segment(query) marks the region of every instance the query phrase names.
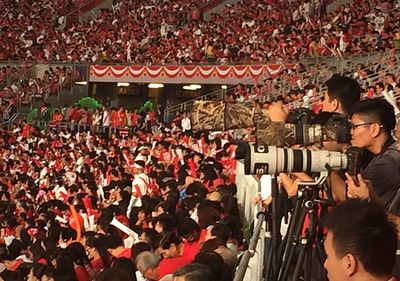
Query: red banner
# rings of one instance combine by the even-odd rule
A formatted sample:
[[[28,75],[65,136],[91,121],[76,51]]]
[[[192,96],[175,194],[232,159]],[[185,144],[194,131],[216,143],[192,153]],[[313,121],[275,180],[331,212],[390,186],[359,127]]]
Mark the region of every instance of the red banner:
[[[293,66],[291,65],[272,64],[268,65],[241,65],[229,66],[225,65],[213,66],[208,65],[198,66],[116,66],[91,65],[90,69],[90,76],[98,78],[103,77],[112,77],[119,78],[123,76],[135,78],[144,77],[158,78],[161,77],[175,78],[179,77],[186,78],[200,77],[204,79],[213,78],[218,78],[223,79],[229,77],[241,79],[244,78],[249,78],[257,79],[262,76],[275,77],[283,70]]]

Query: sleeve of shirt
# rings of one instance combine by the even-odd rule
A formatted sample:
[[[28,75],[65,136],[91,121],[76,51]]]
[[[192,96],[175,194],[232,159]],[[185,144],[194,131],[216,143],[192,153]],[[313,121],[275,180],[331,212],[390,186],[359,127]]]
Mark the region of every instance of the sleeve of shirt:
[[[370,180],[372,184],[373,190],[377,195],[386,201],[389,201],[397,190],[399,186],[399,165],[397,160],[390,154],[385,154],[375,161],[371,162],[369,166],[363,171],[363,177],[368,180]]]

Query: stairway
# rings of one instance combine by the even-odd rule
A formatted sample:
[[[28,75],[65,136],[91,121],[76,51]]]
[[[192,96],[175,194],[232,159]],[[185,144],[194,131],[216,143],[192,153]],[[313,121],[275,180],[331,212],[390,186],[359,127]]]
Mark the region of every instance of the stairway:
[[[328,1],[326,9],[327,13],[335,12],[336,10],[339,6],[348,4],[352,2],[354,0],[332,0]]]
[[[205,20],[209,20],[212,13],[213,14],[221,14],[226,5],[228,4],[232,5],[237,3],[241,1],[239,0],[210,0],[212,1],[208,1],[200,10],[203,15],[203,19]]]

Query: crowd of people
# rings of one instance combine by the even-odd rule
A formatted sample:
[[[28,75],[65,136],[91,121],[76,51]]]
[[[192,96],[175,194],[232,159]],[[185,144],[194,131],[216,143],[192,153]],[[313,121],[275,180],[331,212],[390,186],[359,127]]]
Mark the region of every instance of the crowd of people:
[[[49,61],[82,61],[94,63],[181,64],[210,62],[215,63],[246,63],[279,62],[306,57],[358,55],[378,51],[393,49],[393,38],[400,38],[398,20],[400,8],[398,2],[381,0],[367,1],[357,0],[338,8],[335,12],[326,14],[326,0],[299,0],[287,2],[245,0],[233,5],[227,5],[222,14],[212,14],[209,20],[191,19],[192,11],[198,9],[205,1],[166,1],[153,0],[145,4],[140,1],[117,1],[111,10],[102,10],[87,23],[78,23],[65,30],[59,30],[58,20],[51,11],[59,5],[52,5],[53,1],[36,2],[32,6],[21,2],[5,1],[6,15],[0,20],[2,44],[0,48],[0,60]]]
[[[45,130],[26,121],[0,130],[0,280],[106,281],[167,280],[233,280],[240,253],[248,248],[244,233],[245,225],[235,195],[237,191],[235,150],[239,141],[255,142],[254,128],[222,132],[194,132],[189,113],[178,113],[168,125],[161,120],[162,112],[140,114],[135,110],[103,107],[95,110],[68,105],[55,111]],[[59,17],[83,1],[18,1],[0,0],[5,14],[0,20],[0,59],[42,62],[55,61],[84,61],[94,63],[138,63],[142,64],[187,63],[252,63],[331,55],[341,57],[391,49],[394,36],[398,31],[399,3],[391,0],[354,1],[331,14],[325,12],[326,1],[293,0],[289,5],[283,1],[243,1],[225,7],[222,15],[213,14],[208,21],[190,18],[191,13],[206,1],[138,1],[116,1],[111,10],[103,10],[87,23],[80,23],[61,31]],[[362,172],[357,175],[332,171],[329,176],[333,200],[341,202],[326,219],[327,232],[324,250],[328,255],[325,265],[330,280],[389,280],[393,266],[397,239],[395,229],[381,205],[391,206],[400,186],[400,147],[392,135],[399,112],[396,98],[399,94],[399,73],[380,72],[365,65],[346,75],[356,79],[334,75],[334,69],[324,69],[327,80],[322,98],[321,86],[310,79],[322,69],[297,65],[254,87],[239,85],[226,95],[226,102],[242,102],[253,100],[254,109],[266,107],[272,121],[286,122],[290,110],[303,106],[314,111],[349,115],[351,143],[324,142],[311,147],[344,153],[351,144],[364,149],[371,159],[362,159]],[[9,118],[19,102],[29,104],[32,98],[43,99],[69,87],[80,72],[66,67],[49,68],[41,78],[35,78],[30,63],[19,67],[1,67],[0,72],[0,111],[3,120]],[[306,173],[279,173],[278,182],[291,201],[296,196],[299,182],[313,179]],[[377,71],[381,82],[359,84],[370,72]],[[296,89],[277,97],[282,84],[292,85]],[[256,198],[266,210],[271,203],[271,196]],[[399,211],[390,215],[399,230]],[[324,125],[331,119],[321,116],[318,122]],[[373,203],[346,198],[360,198]]]
[[[213,280],[232,280],[237,264],[237,254],[247,247],[242,233],[244,226],[235,197],[236,189],[235,181],[237,132],[193,132],[188,114],[178,115],[169,126],[162,123],[156,114],[148,113],[143,115],[120,108],[104,108],[94,111],[74,106],[55,111],[47,131],[43,131],[28,122],[3,130],[0,135],[0,214],[1,220],[0,277],[6,280],[87,280],[110,280],[111,276],[117,280],[170,280],[174,277],[196,272]],[[398,153],[396,145],[389,136],[394,127],[394,106],[382,93],[380,84],[375,85],[379,97],[374,95],[357,105],[361,95],[361,88],[355,80],[334,75],[326,84],[327,88],[321,107],[323,111],[350,114],[353,126],[352,133],[354,144],[367,149],[377,155],[356,183],[347,178],[349,197],[378,197],[390,202],[399,179],[396,175],[397,162],[390,162],[388,167],[378,171],[379,162],[393,158],[380,157],[377,142],[391,140],[387,154]],[[293,196],[296,181],[293,176],[280,173],[279,177],[289,196]],[[271,119],[275,120],[277,110],[284,111],[277,116],[286,116],[285,101],[281,99],[273,102],[269,108]],[[383,88],[387,91],[390,86],[398,89],[398,78],[390,74],[385,77]],[[333,191],[335,199],[344,200],[345,195],[338,182]],[[253,142],[254,137],[251,128],[238,137],[242,140]],[[372,182],[369,192],[362,191],[356,184],[365,184],[364,177]],[[127,135],[121,129],[127,126],[134,128]],[[266,206],[270,203],[270,198],[260,198]],[[66,120],[69,126],[59,126]]]
[[[70,128],[43,133],[33,126],[26,123],[19,127],[1,131],[0,185],[2,226],[0,254],[1,268],[0,277],[6,280],[23,280],[29,275],[32,280],[95,280],[104,271],[100,280],[107,280],[108,274],[130,275],[123,280],[137,280],[143,277],[158,280],[193,261],[208,265],[214,280],[232,280],[237,258],[237,253],[245,247],[242,233],[243,225],[234,196],[236,189],[233,170],[235,165],[227,136],[218,136],[214,138],[192,134],[189,130],[159,126],[157,130],[137,128],[134,134],[122,137],[117,134],[94,133],[89,130],[79,132]],[[69,111],[72,121],[78,114],[79,108],[73,108]],[[114,226],[113,220],[117,220],[127,228]]]
[[[0,70],[0,120],[8,120],[19,107],[31,107],[33,101],[46,101],[49,96],[56,96],[62,91],[69,90],[73,87],[74,81],[78,80],[82,77],[78,70],[68,67],[56,66],[44,71],[43,75],[41,77],[37,77],[35,69],[33,69],[32,65],[22,65],[13,67],[9,66],[3,67]]]

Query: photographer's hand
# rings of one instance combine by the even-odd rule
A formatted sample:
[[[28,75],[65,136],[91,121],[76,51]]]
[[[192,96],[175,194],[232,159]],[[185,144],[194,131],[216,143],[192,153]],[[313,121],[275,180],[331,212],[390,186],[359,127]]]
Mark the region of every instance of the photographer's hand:
[[[282,104],[278,103],[274,102],[276,103],[272,103],[269,107],[269,116],[272,122],[286,122],[288,116],[288,112],[287,110]]]
[[[347,193],[348,198],[356,198],[367,199],[371,199],[371,183],[368,181],[363,179],[363,178],[360,173],[357,176],[357,181],[355,181],[353,177],[348,173],[346,171],[346,176],[347,180],[346,182],[348,187],[347,192]]]

